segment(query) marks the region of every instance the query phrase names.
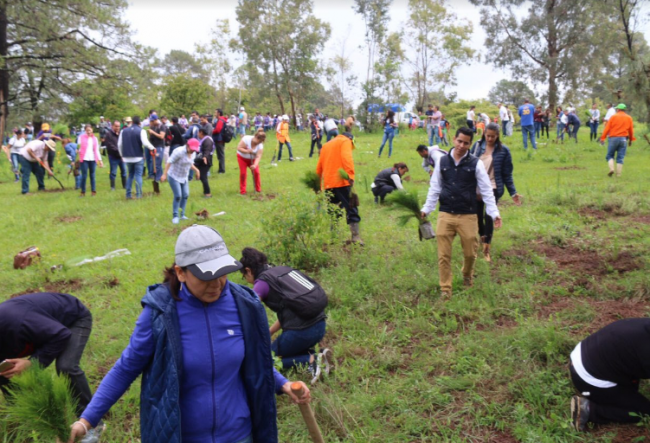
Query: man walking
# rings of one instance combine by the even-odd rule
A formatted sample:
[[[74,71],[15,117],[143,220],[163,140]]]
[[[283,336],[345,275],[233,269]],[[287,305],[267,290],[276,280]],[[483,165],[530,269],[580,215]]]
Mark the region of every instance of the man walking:
[[[223,131],[227,124],[227,119],[225,118],[221,109],[217,109],[215,114],[215,118],[213,121],[214,128],[211,134],[215,145],[218,162],[218,173],[221,174],[225,173],[225,143],[223,139]]]
[[[132,199],[132,185],[135,180],[136,194],[137,199],[142,198],[142,178],[144,166],[144,154],[143,147],[145,147],[150,151],[155,151],[154,147],[149,141],[146,133],[140,126],[141,122],[138,116],[132,117],[132,125],[122,130],[118,140],[118,147],[121,155],[127,167],[128,174],[126,185],[126,199]]]
[[[523,140],[524,150],[527,150],[528,146],[528,136],[530,136],[531,143],[534,150],[537,150],[534,129],[534,117],[535,107],[530,103],[528,99],[524,99],[524,104],[519,107],[518,113],[521,119],[521,127],[523,136]]]
[[[632,117],[625,113],[626,105],[622,103],[616,106],[617,112],[608,121],[601,137],[601,145],[604,145],[606,138],[609,137],[608,149],[606,157],[609,167],[608,177],[614,175],[614,156],[616,153],[616,159],[617,167],[616,172],[617,176],[621,176],[622,172],[624,158],[628,144],[628,139],[630,147],[635,140],[633,129],[633,121]]]
[[[508,135],[508,126],[510,119],[508,110],[504,104],[505,103],[500,103],[499,106],[499,116],[501,121],[502,127],[502,133],[504,137]]]
[[[106,131],[102,140],[102,143],[106,148],[109,159],[110,167],[110,175],[109,175],[111,190],[115,192],[115,185],[117,169],[119,168],[123,189],[126,189],[126,169],[118,148],[118,143],[120,131],[120,125],[119,121],[115,121],[110,129]]]
[[[162,166],[165,143],[166,129],[156,114],[150,115],[150,127],[148,131],[150,144],[154,146],[155,150],[151,152],[152,160],[152,168],[153,166],[153,161],[155,161],[155,174],[153,169],[149,171],[149,178],[152,178],[155,182],[159,182],[162,175]]]
[[[420,212],[423,218],[433,211],[440,199],[440,206],[436,232],[437,236],[439,273],[440,286],[443,298],[448,299],[452,293],[451,253],[453,240],[457,233],[460,237],[464,256],[463,268],[464,286],[472,286],[474,264],[476,259],[478,230],[477,211],[477,186],[483,198],[487,214],[493,218],[495,227],[500,229],[502,222],[496,203],[492,186],[483,162],[469,153],[474,134],[471,129],[464,127],[458,129],[454,138],[454,146],[450,153],[442,157],[436,166],[430,182],[430,187],[425,204]]]
[[[239,120],[239,132],[240,138],[246,135],[246,128],[248,124],[248,115],[245,111],[245,107],[240,107]]]

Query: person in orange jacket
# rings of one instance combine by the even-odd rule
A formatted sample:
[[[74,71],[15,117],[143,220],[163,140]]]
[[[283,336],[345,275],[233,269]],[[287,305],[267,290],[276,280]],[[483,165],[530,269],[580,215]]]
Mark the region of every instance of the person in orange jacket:
[[[630,147],[635,139],[633,129],[633,121],[632,117],[625,113],[626,105],[622,103],[616,106],[617,112],[607,122],[601,138],[601,145],[604,145],[605,140],[609,135],[608,149],[606,157],[609,167],[608,177],[614,174],[614,159],[615,153],[617,166],[616,173],[618,177],[622,175],[623,162],[629,142]]]
[[[288,149],[290,158],[289,159],[290,161],[294,161],[290,140],[289,133],[289,118],[286,114],[282,116],[281,121],[276,128],[276,137],[280,146],[278,146],[279,150],[277,160],[281,162],[282,150],[283,146],[285,143]]]
[[[355,147],[354,138],[351,132],[352,123],[350,117],[345,126],[345,132],[337,136],[323,145],[315,172],[321,177],[322,189],[327,192],[330,203],[338,206],[346,211],[346,220],[351,232],[352,242],[363,245],[359,230],[359,223],[361,219],[357,207],[351,204],[351,190],[354,183],[355,173],[352,151]],[[342,177],[341,168],[347,175],[347,179]]]

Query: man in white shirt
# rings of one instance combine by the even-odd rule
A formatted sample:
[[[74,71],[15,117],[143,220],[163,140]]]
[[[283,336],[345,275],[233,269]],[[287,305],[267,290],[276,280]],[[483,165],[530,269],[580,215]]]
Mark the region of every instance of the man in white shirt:
[[[475,115],[475,106],[472,105],[467,113],[466,120],[467,126],[475,133],[476,133],[475,120],[476,120]]]
[[[504,137],[508,135],[507,127],[510,120],[508,110],[503,103],[499,103],[499,116],[501,121],[502,127],[502,133]]]
[[[606,105],[607,111],[603,119],[603,122],[606,127],[607,123],[614,114],[615,116],[616,110],[613,106],[611,102]]]
[[[447,155],[447,151],[442,150],[436,145],[429,147],[425,145],[419,145],[416,149],[419,155],[423,158],[422,167],[429,175],[431,177],[434,171],[436,165],[439,161],[442,156]]]
[[[425,204],[421,210],[421,217],[425,217],[435,209],[439,200],[440,206],[436,232],[437,236],[439,275],[442,297],[448,299],[452,293],[451,253],[453,240],[456,235],[460,236],[464,256],[463,273],[465,286],[472,286],[474,265],[476,258],[478,231],[478,225],[476,212],[477,204],[476,188],[479,189],[486,207],[487,214],[493,218],[495,228],[501,228],[502,222],[496,203],[492,186],[483,162],[468,153],[475,133],[469,128],[461,127],[457,131],[453,141],[455,146],[448,155],[442,157],[436,166],[430,182],[430,187]]]
[[[47,163],[49,151],[55,151],[56,143],[54,140],[33,140],[22,147],[19,152],[20,154],[19,161],[21,166],[22,178],[22,194],[25,195],[29,194],[29,189],[30,175],[34,174],[37,180],[39,191],[45,190],[44,177],[44,169],[50,176],[54,175]]]

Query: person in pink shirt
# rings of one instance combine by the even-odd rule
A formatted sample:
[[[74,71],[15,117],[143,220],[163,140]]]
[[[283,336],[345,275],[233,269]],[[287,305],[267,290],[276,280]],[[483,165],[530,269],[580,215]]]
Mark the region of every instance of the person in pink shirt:
[[[85,133],[79,137],[80,143],[79,156],[79,160],[81,163],[81,197],[85,197],[86,189],[86,181],[89,174],[90,176],[90,180],[92,196],[96,196],[96,186],[95,173],[97,163],[103,169],[103,163],[99,151],[99,143],[93,132],[93,128],[89,123],[85,127]]]

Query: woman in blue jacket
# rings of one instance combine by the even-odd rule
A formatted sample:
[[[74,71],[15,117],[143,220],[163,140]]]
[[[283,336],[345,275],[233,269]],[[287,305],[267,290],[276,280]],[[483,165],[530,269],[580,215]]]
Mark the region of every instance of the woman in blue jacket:
[[[516,191],[512,174],[513,170],[512,158],[509,149],[501,143],[499,136],[499,125],[495,123],[489,123],[486,127],[481,140],[475,143],[471,150],[471,154],[483,161],[494,191],[494,195],[497,202],[504,195],[504,186],[508,191],[516,205],[521,205],[521,197]],[[479,232],[483,246],[483,253],[486,261],[490,262],[490,248],[494,227],[492,218],[485,211],[485,205],[480,197],[477,203],[477,213]]]
[[[123,394],[137,377],[142,374],[140,414],[141,443],[171,442],[196,443],[215,441],[227,443],[278,443],[275,394],[284,392],[300,403],[310,402],[309,389],[301,382],[305,394],[299,399],[291,393],[290,383],[273,368],[267,317],[262,304],[252,290],[228,281],[227,274],[240,270],[242,265],[231,256],[220,234],[210,227],[195,225],[181,232],[175,247],[175,263],[165,271],[165,283],[150,286],[141,302],[144,308],[137,322],[129,344],[120,358],[101,383],[92,401],[73,425],[70,441],[86,434]]]
[[[395,111],[389,110],[384,121],[384,134],[383,138],[382,143],[379,149],[379,153],[378,157],[380,158],[384,147],[388,140],[389,145],[389,149],[388,158],[390,158],[392,154],[393,146],[393,140],[395,133],[395,131],[398,126],[397,122],[395,120]]]

